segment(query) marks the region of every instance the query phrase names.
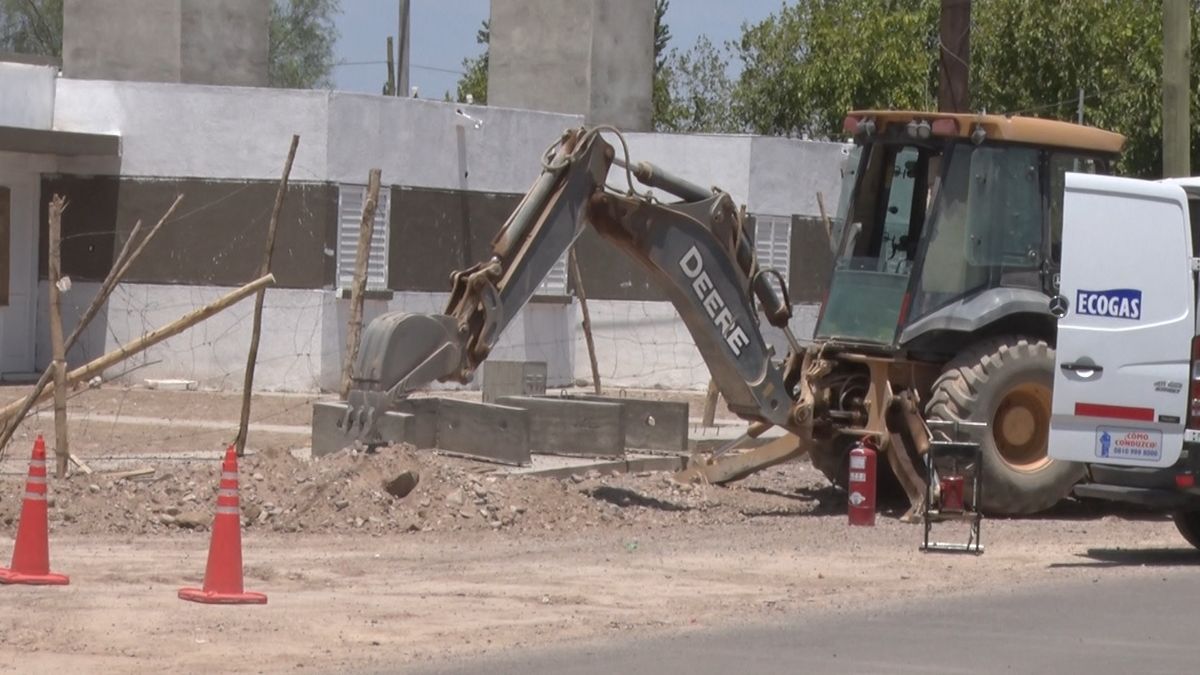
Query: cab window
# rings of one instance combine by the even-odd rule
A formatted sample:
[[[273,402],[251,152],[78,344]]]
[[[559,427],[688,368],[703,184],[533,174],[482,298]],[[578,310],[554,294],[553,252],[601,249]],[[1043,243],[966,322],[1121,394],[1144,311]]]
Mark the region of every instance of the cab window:
[[[1105,173],[1101,160],[1096,158],[1069,152],[1052,152],[1049,157],[1048,166],[1049,194],[1048,194],[1051,243],[1051,256],[1054,263],[1061,263],[1061,245],[1063,221],[1063,206],[1065,186],[1065,172],[1082,173]]]

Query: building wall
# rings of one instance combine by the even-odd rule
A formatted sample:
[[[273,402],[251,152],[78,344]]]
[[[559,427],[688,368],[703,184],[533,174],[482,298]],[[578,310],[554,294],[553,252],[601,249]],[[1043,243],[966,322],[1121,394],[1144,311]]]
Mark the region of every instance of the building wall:
[[[336,388],[337,379],[326,379],[325,362],[336,359],[336,344],[324,345],[323,316],[334,301],[331,294],[317,290],[281,289],[269,288],[265,294],[261,341],[255,375],[255,387],[264,390],[311,390]],[[236,389],[241,387],[250,335],[254,303],[253,296],[107,371],[104,377],[136,382],[151,378],[181,378],[199,381],[205,388]],[[160,284],[119,284],[103,311],[93,320],[67,357],[72,366],[87,362],[230,292],[228,287]],[[99,282],[76,282],[62,297],[64,330],[69,334],[98,291]],[[37,315],[38,344],[37,368],[44,369],[50,360],[46,303],[39,304]],[[48,281],[39,284],[39,294],[45,298]]]
[[[175,214],[129,269],[126,279],[131,282],[234,286],[257,276],[278,181],[145,178],[43,174],[41,181],[41,234],[39,252],[39,275],[46,277],[46,230],[48,201],[55,193],[70,197],[71,206],[63,215],[62,271],[78,280],[103,281],[136,222],[143,222],[143,233],[153,227],[180,194],[184,197]],[[330,251],[335,245],[338,195],[336,187],[326,183],[290,183],[280,213],[273,261],[278,287],[313,289],[332,285],[335,261]]]
[[[53,159],[42,156],[16,153],[0,152],[0,185],[8,191],[8,205],[7,260],[2,263],[8,276],[8,303],[0,308],[0,373],[28,373],[34,368],[34,318],[37,307],[44,296],[37,295],[37,267],[35,254],[38,244],[36,227],[39,199],[39,173],[55,168]]]
[[[270,288],[265,293],[261,340],[255,372],[255,388],[266,391],[336,391],[341,379],[350,302],[320,290]],[[122,363],[105,374],[105,378],[134,383],[156,378],[179,378],[197,381],[203,388],[235,390],[242,386],[254,304],[253,296]],[[67,357],[72,366],[86,363],[229,293],[229,287],[185,285],[124,283],[117,285],[104,310],[89,325]],[[532,303],[516,316],[491,356],[498,360],[534,360],[547,362],[549,386],[569,386],[574,378],[574,307],[566,305],[566,311],[553,311],[544,304]],[[364,307],[364,323],[385,312],[437,313],[444,309],[447,293],[398,293],[390,300],[366,300]],[[76,282],[62,297],[64,330],[69,334],[100,288],[97,282]],[[51,360],[47,306],[40,302],[36,310],[37,368],[44,369]],[[39,297],[46,297],[48,281],[39,283]]]
[[[292,134],[301,136],[291,178],[298,181],[325,181],[328,120],[328,92],[203,86],[141,82],[90,81],[63,78],[58,81],[54,120],[56,130],[121,134],[122,153],[119,162],[78,159],[60,162],[63,172],[153,178],[201,177],[208,179],[278,180]]]
[[[0,126],[7,126],[46,130],[51,128],[55,103],[55,84],[57,69],[53,67],[0,62],[0,78],[5,82],[3,102],[0,106]]]
[[[78,209],[69,209],[63,227],[74,236],[64,250],[67,272],[77,278],[67,302],[76,314],[84,308],[136,218],[151,224],[178,192],[185,195],[176,221],[168,224],[71,357],[74,363],[93,357],[205,303],[252,277],[261,253],[262,230],[291,133],[301,136],[276,248],[278,285],[269,291],[257,384],[265,389],[332,389],[339,383],[348,303],[334,292],[338,186],[365,183],[368,168],[381,166],[391,202],[387,280],[392,297],[367,301],[367,318],[386,311],[441,312],[449,290],[449,273],[486,258],[491,239],[540,170],[541,152],[567,128],[582,124],[581,116],[342,93],[62,79],[57,81],[54,129],[121,133],[122,153],[118,159],[62,158],[39,169],[43,205],[55,191],[66,192]],[[633,161],[649,160],[703,185],[718,185],[756,212],[792,218],[793,281],[800,249],[819,250],[822,231],[814,223],[816,190],[824,191],[827,209],[836,209],[839,145],[741,136],[693,136],[629,133]],[[685,328],[659,290],[647,283],[635,263],[588,230],[577,246],[603,377],[614,386],[705,387],[709,375]],[[185,377],[212,387],[239,387],[249,333],[248,302],[148,352],[126,378]],[[547,361],[552,387],[591,378],[577,303],[567,296],[534,300],[515,317],[493,353],[494,359]],[[792,327],[801,338],[812,334],[813,293],[796,295],[797,313]],[[49,360],[43,305],[38,307],[38,367]],[[781,355],[786,345],[781,333],[767,329],[764,335]],[[608,183],[623,187],[624,172],[614,171]]]
[[[661,387],[700,390],[707,387],[711,376],[687,329],[669,302],[589,300],[588,306],[602,383],[606,386],[636,388]],[[814,332],[819,305],[801,304],[795,306],[790,328],[799,340],[810,339]],[[591,382],[591,374],[586,344],[581,335],[575,342],[575,377],[577,381]],[[788,344],[783,332],[764,323],[762,329],[764,339],[780,358],[787,352]]]

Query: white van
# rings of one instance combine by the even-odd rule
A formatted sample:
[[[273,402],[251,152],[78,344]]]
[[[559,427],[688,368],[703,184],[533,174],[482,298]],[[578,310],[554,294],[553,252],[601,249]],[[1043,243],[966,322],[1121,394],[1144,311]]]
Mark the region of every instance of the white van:
[[[1086,463],[1088,478],[1074,489],[1078,496],[1136,503],[1173,513],[1177,527],[1190,544],[1200,548],[1200,489],[1195,482],[1200,466],[1200,345],[1197,335],[1197,246],[1200,242],[1200,177],[1159,181],[1070,173],[1066,174],[1059,295],[1050,304],[1058,320],[1056,361],[1049,453],[1053,458]]]

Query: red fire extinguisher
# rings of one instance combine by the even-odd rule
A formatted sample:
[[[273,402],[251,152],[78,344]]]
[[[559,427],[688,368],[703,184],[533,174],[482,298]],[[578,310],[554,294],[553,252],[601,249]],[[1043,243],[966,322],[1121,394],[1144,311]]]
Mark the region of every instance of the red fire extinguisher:
[[[870,438],[864,438],[849,452],[848,508],[849,522],[850,526],[874,526],[876,510],[876,477],[878,452],[871,446]]]

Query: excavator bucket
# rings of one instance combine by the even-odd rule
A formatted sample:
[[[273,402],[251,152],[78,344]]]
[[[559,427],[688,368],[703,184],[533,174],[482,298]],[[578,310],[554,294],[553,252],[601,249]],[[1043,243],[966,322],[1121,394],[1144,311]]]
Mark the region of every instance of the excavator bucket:
[[[343,414],[336,420],[334,429],[314,429],[314,433],[326,438],[339,437],[344,448],[357,442],[370,446],[387,442],[380,434],[379,423],[396,400],[435,381],[447,379],[459,369],[464,347],[455,318],[444,315],[431,315],[396,312],[383,315],[369,323],[363,335],[353,373],[351,387]]]

